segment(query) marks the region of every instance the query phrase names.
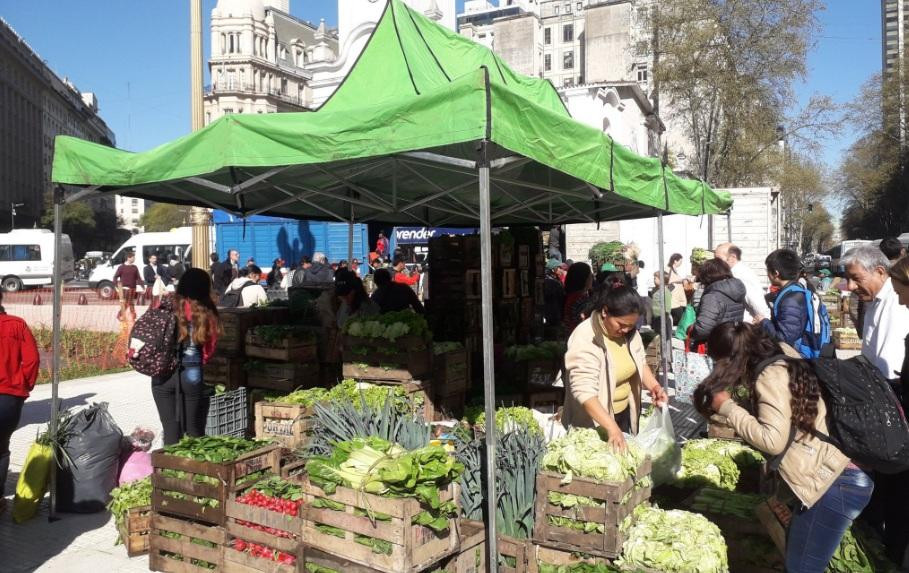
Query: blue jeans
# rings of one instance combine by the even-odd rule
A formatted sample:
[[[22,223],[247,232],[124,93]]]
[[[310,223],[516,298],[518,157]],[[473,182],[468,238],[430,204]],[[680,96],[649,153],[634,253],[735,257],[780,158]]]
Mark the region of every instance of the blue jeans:
[[[810,508],[798,511],[793,515],[788,532],[786,561],[786,572],[791,573],[823,573],[840,542],[843,535],[870,500],[874,485],[869,476],[860,470],[847,468],[834,482],[825,494]]]

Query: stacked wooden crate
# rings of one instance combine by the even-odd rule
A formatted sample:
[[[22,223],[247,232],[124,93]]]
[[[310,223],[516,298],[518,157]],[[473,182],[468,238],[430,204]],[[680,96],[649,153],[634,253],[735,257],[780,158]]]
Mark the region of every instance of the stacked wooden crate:
[[[148,553],[149,549],[149,539],[151,510],[151,506],[139,506],[141,507],[130,508],[126,514],[118,525],[118,531],[120,538],[126,549],[128,557],[133,557]]]
[[[593,559],[615,559],[621,554],[624,537],[621,525],[639,505],[649,500],[651,490],[649,478],[651,467],[650,459],[646,458],[637,471],[635,476],[616,483],[601,483],[588,479],[575,476],[569,483],[563,483],[565,476],[550,472],[542,472],[537,476],[535,518],[533,541],[540,548],[533,558],[536,562],[530,570],[535,570],[539,562],[549,565],[566,565],[574,554],[582,554]],[[550,503],[550,493],[590,498],[597,504],[589,506],[578,505],[569,509]],[[597,524],[599,528],[590,534],[570,526],[566,523],[558,524],[550,521],[550,516],[585,524]]]
[[[249,452],[230,462],[219,463],[196,460],[168,454],[160,450],[152,453],[152,500],[148,541],[150,570],[172,573],[185,573],[210,571],[227,572],[240,570],[227,567],[224,560],[224,548],[229,539],[225,526],[228,520],[228,508],[236,493],[254,484],[261,475],[280,472],[280,447],[272,445]]]
[[[313,428],[313,407],[309,407],[298,404],[290,404],[278,402],[260,401],[255,404],[255,435],[257,439],[267,439],[280,444],[284,447],[293,450],[305,446]]]
[[[317,340],[314,334],[307,329],[285,325],[260,325],[247,332],[245,341],[247,384],[252,387],[288,393],[297,388],[309,388],[320,384]]]
[[[418,394],[422,396],[424,418],[428,421],[434,421],[434,395],[432,391],[432,343],[428,338],[412,335],[402,336],[393,341],[385,339],[361,337],[346,335],[343,342],[342,359],[342,373],[344,377],[364,381],[371,384],[393,386],[403,386],[408,394]]]
[[[289,320],[289,312],[287,307],[226,308],[218,309],[221,330],[218,339],[215,354],[203,368],[203,380],[208,385],[224,385],[228,391],[247,385],[247,373],[244,367],[246,363],[246,336],[249,330],[261,325],[272,324],[286,324]]]
[[[435,408],[437,417],[449,417],[458,418],[463,414],[467,393],[469,389],[469,374],[468,355],[466,349],[460,348],[433,355],[432,369],[433,373],[433,387],[435,394]]]

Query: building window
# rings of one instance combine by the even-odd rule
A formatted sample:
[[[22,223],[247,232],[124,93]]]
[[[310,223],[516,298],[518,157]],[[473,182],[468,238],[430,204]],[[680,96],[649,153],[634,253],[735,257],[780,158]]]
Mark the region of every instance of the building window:
[[[231,108],[224,108],[223,112],[225,116],[226,115],[233,114],[233,109]]]
[[[567,24],[562,27],[563,37],[563,42],[569,43],[574,41],[573,24]]]
[[[544,71],[549,71],[551,70],[552,60],[551,54],[545,54],[544,57]]]
[[[134,206],[138,206],[139,202],[139,200],[135,198],[134,198],[132,199],[131,199],[133,207]]]
[[[648,82],[648,67],[646,63],[640,63],[636,65],[636,72],[637,82],[644,83]]]
[[[574,57],[572,49],[567,51],[563,52],[563,66],[562,66],[564,70],[569,70],[574,68]]]
[[[577,11],[580,12],[583,10],[583,3],[581,2],[577,2]]]
[[[566,2],[565,5],[565,10],[566,14],[570,14],[572,11],[572,6],[571,2]]]
[[[563,81],[563,86],[568,87],[570,87],[574,85],[574,81],[573,77],[565,77]]]
[[[546,45],[550,45],[552,41],[552,39],[551,28],[548,27],[544,29],[544,44]]]
[[[554,15],[558,16],[560,12],[560,6],[558,5],[554,5],[553,8],[554,11]]]

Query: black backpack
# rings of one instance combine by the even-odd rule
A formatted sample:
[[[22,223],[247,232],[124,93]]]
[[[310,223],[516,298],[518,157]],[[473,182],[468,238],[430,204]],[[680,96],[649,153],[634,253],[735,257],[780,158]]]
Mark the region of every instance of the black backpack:
[[[832,345],[827,345],[819,358],[810,362],[819,381],[827,408],[827,423],[829,435],[813,430],[815,437],[836,447],[858,464],[884,474],[896,474],[909,469],[909,428],[900,403],[889,383],[875,366],[861,355],[845,360],[836,359]],[[770,463],[771,471],[776,469],[795,437],[794,425],[785,451]],[[780,356],[758,365],[758,371],[770,363],[777,361]]]
[[[238,308],[243,307],[242,291],[246,288],[255,284],[251,281],[247,281],[238,289],[234,290],[230,290],[221,297],[220,306],[227,308]]]

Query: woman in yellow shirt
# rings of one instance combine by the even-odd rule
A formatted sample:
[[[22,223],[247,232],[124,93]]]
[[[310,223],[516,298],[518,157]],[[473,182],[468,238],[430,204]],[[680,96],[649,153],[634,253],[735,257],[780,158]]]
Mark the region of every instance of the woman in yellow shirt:
[[[656,405],[663,406],[669,399],[646,363],[643,342],[635,327],[643,310],[641,300],[636,291],[625,285],[613,286],[604,283],[593,296],[593,313],[576,328],[569,340],[566,361],[568,380],[562,420],[566,427],[602,427],[607,433],[609,442],[620,449],[625,447],[624,432],[636,434],[641,408],[641,389],[646,389]]]

